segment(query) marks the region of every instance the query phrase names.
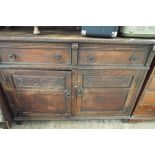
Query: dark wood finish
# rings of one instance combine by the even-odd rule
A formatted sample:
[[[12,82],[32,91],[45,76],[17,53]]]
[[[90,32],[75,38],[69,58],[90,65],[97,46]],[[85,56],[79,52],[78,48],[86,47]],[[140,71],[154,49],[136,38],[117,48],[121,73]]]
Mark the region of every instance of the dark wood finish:
[[[137,106],[136,106],[134,111],[133,114],[132,119],[133,121],[137,120],[138,121],[151,120],[155,120],[155,59],[151,70],[147,77],[143,88],[140,96],[137,102]]]
[[[136,70],[83,70],[78,72],[78,90],[77,94],[78,98],[77,99],[77,115],[82,116],[91,116],[89,117],[98,116],[105,116],[109,115],[116,116],[126,116],[130,115],[132,108],[131,108],[134,103],[139,91],[139,87],[142,83],[143,81],[143,77],[145,77],[145,72]]]
[[[1,128],[7,129],[11,127],[12,116],[11,113],[10,109],[9,109],[7,101],[4,93],[0,84],[0,128],[3,127]]]
[[[11,107],[15,117],[28,116],[30,112],[31,113],[36,115],[34,116],[38,116],[42,113],[43,117],[47,113],[51,114],[52,117],[61,117],[59,116],[65,117],[70,116],[71,106],[71,73],[68,71],[62,71],[30,70],[18,70],[20,69],[15,70],[7,69],[9,70],[5,70],[1,71],[2,76],[7,78],[7,82],[3,78],[1,79],[3,88],[5,91],[7,95],[10,102],[9,103]]]
[[[70,65],[71,63],[71,45],[69,44],[42,44],[34,43],[36,44],[21,43],[17,43],[19,44],[13,43],[7,44],[3,43],[0,47],[1,63],[7,63],[11,64],[22,63],[28,64],[43,63],[49,63],[52,65]]]
[[[123,46],[117,45],[113,46],[107,45],[97,45],[99,46],[86,44],[81,44],[79,48],[79,65],[142,65],[144,66],[146,62],[149,50],[149,47],[145,46]]]
[[[155,44],[155,39],[127,39],[123,38],[107,39],[90,38],[82,37],[74,31],[48,31],[48,33],[42,30],[42,35],[35,36],[31,34],[33,31],[28,29],[24,31],[20,30],[12,31],[0,31],[0,81],[8,101],[8,104],[13,114],[15,121],[33,120],[70,119],[121,119],[125,120],[130,118],[132,112],[140,90],[153,58],[155,54],[154,48],[152,44]],[[153,80],[150,88],[151,90],[154,84]]]

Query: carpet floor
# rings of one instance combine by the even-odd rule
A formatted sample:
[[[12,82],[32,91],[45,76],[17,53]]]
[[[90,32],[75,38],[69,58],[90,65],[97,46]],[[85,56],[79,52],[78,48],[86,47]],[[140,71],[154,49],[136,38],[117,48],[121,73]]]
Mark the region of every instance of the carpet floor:
[[[130,123],[122,123],[121,121],[117,120],[88,120],[86,121],[24,121],[22,125],[18,125],[14,123],[13,122],[12,129],[155,129],[155,122],[148,122]]]

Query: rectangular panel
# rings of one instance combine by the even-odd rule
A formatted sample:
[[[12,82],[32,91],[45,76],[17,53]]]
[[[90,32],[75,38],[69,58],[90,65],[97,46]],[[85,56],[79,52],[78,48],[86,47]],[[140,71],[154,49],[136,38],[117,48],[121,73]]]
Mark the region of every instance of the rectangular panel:
[[[127,98],[128,93],[99,93],[95,92],[92,94],[93,93],[89,93],[83,94],[82,99],[81,111],[103,111],[101,112],[108,111],[122,111]]]
[[[29,88],[46,89],[53,89],[60,90],[58,89],[62,90],[65,89],[65,78],[63,77],[59,77],[43,76],[39,76],[23,75],[13,75],[13,78],[16,88]]]
[[[47,47],[46,44],[38,46],[34,44],[28,44],[27,47],[23,47],[23,45],[21,44],[17,44],[16,47],[1,48],[0,52],[1,62],[12,63],[48,63],[60,65],[70,65],[71,63],[71,45],[60,44],[60,45],[55,44],[51,45],[47,44]]]
[[[145,63],[149,52],[147,48],[146,47],[140,48],[142,47],[136,47],[118,46],[110,46],[107,45],[103,46],[96,46],[96,48],[94,47],[91,48],[90,45],[87,49],[84,45],[80,48],[79,49],[79,64],[82,65],[102,65],[106,64],[108,65],[112,64],[121,65],[125,64],[128,65],[144,65]]]
[[[21,101],[22,101],[20,106],[21,106],[23,111],[26,112],[32,112],[51,113],[49,112],[53,113],[62,114],[67,113],[67,100],[65,95],[65,91],[64,93],[56,92],[50,92],[46,91],[41,92],[37,91],[33,90],[35,91],[22,91],[18,92],[18,96]]]
[[[131,84],[133,77],[134,76],[84,76],[83,79],[83,87],[86,88],[94,88],[92,87],[97,88],[112,87],[122,88],[120,87],[125,88],[129,88]]]

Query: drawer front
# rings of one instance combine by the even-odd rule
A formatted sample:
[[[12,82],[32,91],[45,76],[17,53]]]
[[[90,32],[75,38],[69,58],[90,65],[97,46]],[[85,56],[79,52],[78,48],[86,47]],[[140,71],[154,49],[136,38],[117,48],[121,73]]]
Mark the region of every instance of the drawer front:
[[[58,65],[70,65],[71,63],[71,46],[68,44],[50,44],[52,45],[46,44],[24,44],[17,44],[16,46],[13,44],[12,44],[8,46],[1,47],[2,45],[0,47],[0,54],[1,62],[4,63],[12,63],[10,64],[17,63],[48,63]]]
[[[146,47],[135,47],[117,46],[119,45],[111,46],[105,45],[103,46],[98,46],[94,47],[88,46],[83,46],[79,47],[79,53],[78,60],[79,65],[109,65],[113,64],[118,65],[140,65],[144,66],[146,62],[148,54],[149,54],[149,49]]]
[[[36,116],[47,116],[47,114],[50,116],[58,117],[69,116],[71,113],[71,73],[68,71],[58,71],[36,70],[24,70],[16,69],[18,70],[10,69],[4,69],[2,73],[9,80],[5,81],[2,81],[3,85],[3,89],[4,89],[8,98],[9,103],[11,107],[15,117],[19,117],[24,116],[29,113],[33,114]]]

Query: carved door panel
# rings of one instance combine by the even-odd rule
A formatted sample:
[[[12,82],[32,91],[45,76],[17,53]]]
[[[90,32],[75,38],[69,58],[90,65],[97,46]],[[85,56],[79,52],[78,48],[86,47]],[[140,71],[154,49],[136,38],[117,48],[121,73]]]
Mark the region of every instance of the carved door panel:
[[[113,70],[105,69],[103,70],[82,70],[78,72],[78,80],[77,101],[77,110],[76,115],[79,116],[129,116],[133,107],[137,95],[140,87],[140,85],[145,74],[143,71],[131,70]]]
[[[4,88],[6,93],[11,107],[14,113],[15,117],[30,116],[52,116],[54,117],[69,116],[71,112],[71,78],[71,72],[67,71],[34,70],[24,70],[16,69],[18,70],[12,69],[5,69],[1,72],[3,79],[2,77],[3,88],[3,90]]]

